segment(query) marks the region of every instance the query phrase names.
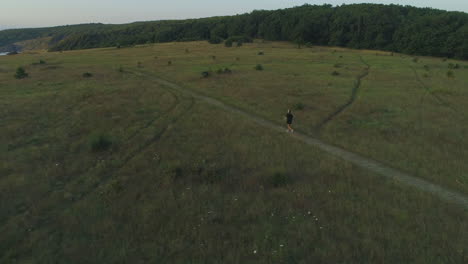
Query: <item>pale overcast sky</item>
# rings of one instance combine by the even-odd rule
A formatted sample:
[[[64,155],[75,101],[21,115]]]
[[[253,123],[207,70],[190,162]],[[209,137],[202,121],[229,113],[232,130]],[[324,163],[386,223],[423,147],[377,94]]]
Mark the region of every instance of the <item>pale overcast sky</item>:
[[[338,0],[319,1],[295,0],[232,0],[228,1],[220,0],[100,0],[1,0],[0,7],[0,29],[10,28],[50,26],[96,22],[105,23],[123,23],[152,20],[171,19],[194,18],[245,13],[257,9],[274,9],[297,6],[305,3],[312,4],[322,4],[326,3],[334,5],[368,2],[375,3],[409,5],[420,7],[429,7],[446,10],[468,12],[468,0],[376,0],[360,1]]]

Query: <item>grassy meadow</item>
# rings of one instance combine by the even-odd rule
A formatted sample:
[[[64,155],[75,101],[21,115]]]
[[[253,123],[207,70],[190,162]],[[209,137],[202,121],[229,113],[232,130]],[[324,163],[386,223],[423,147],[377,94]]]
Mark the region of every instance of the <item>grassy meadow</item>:
[[[199,42],[189,42],[63,52],[59,53],[33,52],[0,58],[0,263],[468,263],[468,212],[457,205],[444,202],[436,197],[378,176],[292,139],[288,134],[271,131],[234,114],[196,100],[189,95],[161,85],[154,78],[162,78],[280,124],[288,107],[295,113],[295,129],[464,194],[468,194],[468,141],[464,137],[467,131],[468,62],[423,57],[417,58],[384,52],[320,47],[300,48],[288,42],[259,42],[231,48]],[[29,76],[21,80],[13,77],[18,66],[24,67]],[[348,105],[340,113],[332,115],[344,105]],[[460,66],[449,70],[449,63]],[[349,103],[353,90],[356,98]]]

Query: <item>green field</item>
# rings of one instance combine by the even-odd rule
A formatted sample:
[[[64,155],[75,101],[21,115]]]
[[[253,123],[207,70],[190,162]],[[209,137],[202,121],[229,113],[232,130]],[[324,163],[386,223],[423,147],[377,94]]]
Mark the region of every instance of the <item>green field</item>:
[[[259,41],[232,48],[200,42],[169,43],[118,49],[112,48],[54,53],[32,52],[0,58],[0,263],[468,263],[468,211],[460,205],[444,201],[436,196],[385,178],[298,141],[289,134],[271,130],[239,115],[192,97],[189,93],[160,84],[161,79],[177,84],[184,89],[216,99],[252,115],[282,125],[286,109],[291,108],[296,117],[294,126],[297,131],[370,158],[463,195],[468,195],[468,104],[468,62],[424,57],[417,58],[395,53],[319,47],[301,48],[289,43]],[[18,66],[23,66],[30,77],[21,80],[13,77]],[[262,71],[254,69],[260,63]]]

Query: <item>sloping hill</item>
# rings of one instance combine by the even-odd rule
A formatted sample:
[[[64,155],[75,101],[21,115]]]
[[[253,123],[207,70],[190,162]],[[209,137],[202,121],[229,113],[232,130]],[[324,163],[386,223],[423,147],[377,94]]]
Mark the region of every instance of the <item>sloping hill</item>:
[[[49,52],[0,57],[0,263],[11,263],[314,263],[465,263],[468,241],[468,212],[461,203],[443,200],[436,192],[427,192],[375,174],[382,168],[370,162],[371,170],[364,169],[318,148],[303,143],[313,137],[396,168],[431,183],[467,195],[468,191],[468,151],[466,112],[468,66],[466,62],[426,57],[414,58],[397,53],[321,47],[299,48],[291,43],[260,41],[230,48],[202,41],[144,45],[123,49],[111,48],[58,52]],[[316,125],[347,102],[355,90],[357,78],[367,71],[352,103],[318,130]],[[295,115],[294,126],[302,142],[285,132],[283,116],[289,107]],[[13,77],[18,65],[22,65],[30,77],[18,80]]]
[[[449,12],[433,9],[394,5],[357,4],[334,7],[330,5],[315,6],[309,5],[273,11],[256,11],[242,15],[173,21],[140,22],[122,25],[83,25],[45,29],[6,31],[0,31],[0,48],[9,49],[14,42],[48,36],[52,37],[49,47],[53,51],[130,45],[161,42],[199,40],[217,40],[241,35],[253,38],[294,41],[299,45],[310,44],[348,47],[352,48],[385,50],[420,55],[428,55],[468,59],[468,14],[459,12]]]

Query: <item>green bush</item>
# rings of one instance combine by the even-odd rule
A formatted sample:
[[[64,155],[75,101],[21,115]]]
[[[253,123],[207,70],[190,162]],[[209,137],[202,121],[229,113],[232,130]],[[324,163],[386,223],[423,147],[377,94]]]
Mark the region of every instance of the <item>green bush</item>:
[[[213,36],[207,41],[211,44],[219,44],[223,42],[223,39],[221,37],[215,36]]]
[[[218,74],[228,74],[232,73],[232,70],[227,67],[225,68],[221,68],[216,71]]]
[[[275,172],[268,177],[268,183],[275,188],[278,188],[283,187],[291,183],[292,183],[292,179],[286,173],[282,171],[279,171]]]
[[[39,62],[39,64],[46,64],[46,62],[44,60],[40,59]]]
[[[333,71],[332,74],[333,76],[337,76],[341,74],[340,73],[336,71]]]
[[[228,40],[232,42],[235,42],[240,43],[238,42],[247,43],[252,43],[253,41],[253,39],[247,36],[232,36],[227,39]]]
[[[261,71],[264,70],[263,66],[261,64],[257,64],[255,67],[255,68],[257,71]]]
[[[89,78],[93,76],[93,74],[88,72],[85,72],[85,74],[84,72],[82,76],[85,78]]]
[[[415,63],[417,63],[419,60],[419,58],[415,57],[414,57],[412,61]]]
[[[118,72],[123,73],[124,71],[123,67],[121,66],[119,66],[118,71]]]
[[[225,44],[226,47],[232,47],[233,43],[233,41],[229,39],[227,40],[226,40],[224,44]]]
[[[168,66],[171,66],[172,65],[172,61],[168,61]]]
[[[201,73],[202,77],[204,78],[208,78],[210,76],[210,72],[206,71],[205,71]]]
[[[28,73],[26,73],[25,69],[22,67],[18,67],[14,76],[17,79],[22,79],[28,77]]]
[[[258,52],[258,55],[264,55],[264,53],[265,52],[262,51]]]
[[[112,140],[109,135],[101,133],[97,134],[95,134],[91,136],[90,142],[91,150],[94,152],[100,152],[108,150],[112,145],[113,144]]]
[[[294,109],[297,110],[302,110],[306,107],[305,106],[303,103],[299,102],[300,103],[296,103],[294,106]]]

